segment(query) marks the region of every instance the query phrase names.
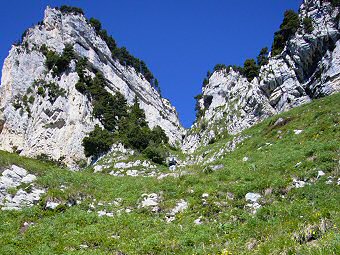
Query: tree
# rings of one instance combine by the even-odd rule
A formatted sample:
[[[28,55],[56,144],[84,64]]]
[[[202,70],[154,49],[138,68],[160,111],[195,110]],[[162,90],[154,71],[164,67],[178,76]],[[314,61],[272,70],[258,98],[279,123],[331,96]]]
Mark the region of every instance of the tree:
[[[85,156],[88,157],[95,156],[93,157],[98,157],[104,153],[108,152],[110,149],[113,143],[113,139],[112,134],[108,131],[99,127],[100,126],[96,125],[94,130],[89,133],[83,140],[82,144],[84,148]]]
[[[157,126],[153,128],[150,134],[150,140],[154,142],[153,143],[158,145],[161,144],[167,144],[169,140],[169,139],[166,135],[164,131],[160,126]]]
[[[92,17],[91,19],[90,17],[89,23],[94,27],[96,32],[99,33],[102,28],[102,25],[100,21],[99,20]]]
[[[268,56],[269,52],[267,47],[263,48],[262,48],[257,58],[257,64],[258,66],[262,66],[268,64]]]
[[[63,13],[81,14],[83,15],[84,13],[82,9],[77,7],[67,6],[68,5],[63,5],[60,7],[60,11]]]
[[[280,54],[283,50],[287,41],[295,34],[298,29],[300,25],[300,20],[298,14],[293,10],[287,10],[284,14],[284,18],[282,23],[280,26],[280,30],[275,33],[274,37],[274,41],[272,47],[272,55],[274,56]]]
[[[298,29],[300,25],[300,20],[298,14],[293,10],[287,10],[284,14],[284,19],[281,25],[280,26],[281,33],[287,41],[292,35],[294,35]]]
[[[151,143],[143,152],[146,156],[146,157],[150,159],[154,162],[158,164],[164,164],[166,159],[167,153],[167,152],[163,146],[161,146]]]
[[[147,125],[145,114],[144,110],[140,108],[137,96],[136,96],[134,100],[134,104],[131,107],[130,113],[129,116],[130,119],[133,124],[140,127],[146,127]]]
[[[227,66],[224,64],[216,64],[214,68],[214,71],[220,71],[224,69],[227,69]]]
[[[194,97],[196,101],[195,106],[196,115],[196,119],[198,119],[203,115],[203,111],[200,106],[200,101],[202,98],[202,94],[198,94],[198,95]]]
[[[256,63],[254,59],[247,59],[244,64],[243,73],[250,83],[254,78],[258,76],[259,72],[259,68]]]

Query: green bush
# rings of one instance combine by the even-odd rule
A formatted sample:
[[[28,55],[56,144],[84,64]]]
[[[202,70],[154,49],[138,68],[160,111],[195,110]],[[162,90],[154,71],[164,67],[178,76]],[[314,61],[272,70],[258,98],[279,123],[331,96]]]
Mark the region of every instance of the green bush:
[[[268,59],[269,61],[268,56],[269,52],[267,47],[263,48],[262,48],[257,58],[257,64],[258,66],[262,66],[268,64]]]
[[[57,76],[65,72],[69,65],[71,61],[71,60],[75,58],[75,54],[72,45],[66,44],[62,54],[60,57],[56,52],[46,49],[48,48],[42,46],[41,52],[42,51],[45,55],[46,59],[45,64],[48,70],[52,70],[54,72],[52,72],[54,76]]]
[[[166,135],[164,131],[160,126],[157,126],[153,128],[150,133],[150,140],[154,142],[156,144],[167,144],[169,140],[169,139]]]
[[[96,125],[94,130],[87,135],[83,140],[82,144],[84,148],[85,156],[88,157],[95,156],[93,157],[98,157],[104,153],[108,152],[110,149],[113,143],[113,138],[112,134],[108,131],[99,127],[100,126]]]
[[[313,20],[309,17],[305,17],[303,20],[304,29],[306,33],[310,34],[312,33],[314,29],[312,21]]]
[[[76,83],[75,86],[75,87],[80,93],[85,94],[87,90],[87,87],[85,83],[80,81]]]
[[[219,71],[226,69],[227,69],[227,66],[224,64],[216,64],[214,68],[214,72]]]
[[[45,97],[45,92],[43,87],[38,87],[37,94],[43,97]]]
[[[244,64],[243,71],[244,76],[246,77],[249,82],[253,80],[253,79],[259,75],[259,68],[256,63],[254,59],[247,59]]]
[[[151,160],[155,163],[160,164],[164,164],[166,160],[166,158],[168,154],[166,150],[163,146],[156,145],[154,144],[150,144],[143,152],[145,156]]]
[[[202,94],[198,94],[198,95],[194,97],[196,101],[195,106],[196,115],[196,119],[199,119],[203,114],[204,113],[200,106],[199,100],[202,99]]]
[[[331,0],[331,4],[335,7],[339,7],[340,5],[340,0]]]
[[[32,104],[34,103],[35,99],[33,95],[31,95],[28,100],[29,103]]]
[[[68,14],[81,14],[83,15],[84,13],[82,9],[77,7],[68,6],[66,5],[62,5],[59,9],[62,13],[66,14],[70,13]]]
[[[275,33],[274,37],[274,41],[272,47],[272,55],[274,56],[280,54],[283,50],[285,46],[285,43],[295,34],[298,29],[300,25],[300,20],[298,15],[295,11],[291,10],[287,10],[284,15],[284,18],[282,23],[280,26],[280,30]]]
[[[100,32],[100,31],[102,28],[101,22],[98,20],[94,18],[90,18],[89,22],[95,29],[95,30],[97,33]]]
[[[38,80],[40,81],[35,81],[35,85],[33,86],[39,86],[37,90],[37,94],[40,96],[45,97],[47,91],[48,98],[49,96],[49,101],[53,104],[59,96],[64,97],[66,96],[66,90],[63,90],[65,89],[59,87],[56,83],[53,82],[47,83],[43,80]],[[28,100],[33,100],[34,103],[34,97],[33,97]]]

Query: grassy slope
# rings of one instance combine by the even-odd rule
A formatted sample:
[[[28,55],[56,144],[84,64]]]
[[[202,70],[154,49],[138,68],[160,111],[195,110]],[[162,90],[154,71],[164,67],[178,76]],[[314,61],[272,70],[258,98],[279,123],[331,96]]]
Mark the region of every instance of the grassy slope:
[[[45,211],[38,205],[19,212],[0,211],[0,254],[115,254],[119,251],[128,254],[340,254],[340,186],[325,183],[328,176],[340,177],[339,155],[340,151],[340,93],[332,96],[316,101],[267,120],[243,132],[243,135],[251,135],[235,150],[213,164],[224,164],[224,168],[214,172],[204,172],[202,166],[189,166],[185,169],[193,173],[176,179],[168,178],[161,180],[139,177],[115,177],[102,173],[95,174],[89,169],[79,172],[71,172],[49,164],[0,151],[0,166],[17,164],[38,175],[38,185],[50,189],[45,198],[54,197],[65,201],[69,198],[82,196],[84,200],[82,204],[69,208],[62,212],[52,211]],[[86,213],[94,198],[98,201],[109,202],[119,197],[123,199],[123,203],[120,207],[106,206],[107,211],[130,207],[134,210],[129,214],[123,213],[112,218],[106,217],[98,217],[96,213]],[[318,225],[322,219],[329,222],[329,230],[311,242],[300,244],[293,238],[294,233],[301,234],[310,225]],[[160,205],[163,211],[155,214],[136,207],[142,193],[162,193],[163,200]],[[250,214],[245,207],[246,202],[244,197],[247,192],[257,192],[263,194],[267,188],[272,188],[272,193],[264,196],[261,202],[263,206],[255,215]],[[168,224],[164,222],[166,212],[175,205],[180,198],[189,202],[189,209],[177,215],[175,222]],[[293,177],[304,179],[313,184],[299,189],[288,190]],[[220,140],[201,151],[218,151],[228,140]],[[283,126],[274,128],[273,123],[280,117],[291,120]],[[36,222],[27,231],[21,234],[19,230],[25,221]],[[203,206],[201,197],[203,193],[209,193],[208,204]],[[251,252],[247,248],[247,243],[256,240],[257,245]],[[204,224],[195,226],[194,220],[201,216]],[[324,171],[326,176],[316,180],[318,170]],[[228,191],[234,194],[235,200],[225,199]],[[295,135],[293,129],[305,130],[299,135]],[[65,191],[60,191],[60,185],[68,186]],[[81,249],[79,245],[88,245],[87,249]],[[246,163],[242,160],[246,155],[249,159]],[[117,234],[121,238],[111,238]],[[294,166],[301,161],[299,167]]]

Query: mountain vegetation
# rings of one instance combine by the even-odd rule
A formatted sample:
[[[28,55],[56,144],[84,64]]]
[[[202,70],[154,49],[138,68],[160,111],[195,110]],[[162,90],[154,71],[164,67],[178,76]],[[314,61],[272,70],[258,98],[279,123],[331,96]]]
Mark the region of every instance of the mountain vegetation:
[[[338,201],[340,192],[336,181],[339,177],[339,122],[338,107],[340,98],[337,94],[313,102],[267,120],[243,132],[240,136],[249,137],[233,151],[205,166],[200,164],[186,166],[181,177],[171,177],[160,179],[153,177],[118,177],[109,175],[105,172],[93,174],[93,169],[88,168],[80,172],[73,172],[44,161],[39,161],[0,151],[0,167],[5,168],[13,164],[23,167],[37,176],[36,185],[48,189],[38,204],[19,211],[0,211],[0,254],[191,254],[339,254],[339,230],[340,218]],[[140,206],[143,193],[152,193],[161,194],[158,211],[153,212]],[[197,155],[205,155],[209,157],[226,145],[233,137],[221,139],[197,152]],[[257,202],[262,206],[253,214],[245,197],[248,192],[256,192],[262,196]],[[188,203],[188,208],[177,213],[174,220],[167,223],[168,214],[181,199]],[[46,208],[48,201],[57,201],[60,205],[54,209]],[[301,187],[295,184],[294,179],[306,184]],[[304,130],[301,134],[294,134],[295,129]],[[217,165],[222,165],[218,170],[213,170]],[[317,175],[321,169],[325,175]],[[11,193],[16,193],[19,189],[13,189]],[[164,166],[161,171],[168,171]]]

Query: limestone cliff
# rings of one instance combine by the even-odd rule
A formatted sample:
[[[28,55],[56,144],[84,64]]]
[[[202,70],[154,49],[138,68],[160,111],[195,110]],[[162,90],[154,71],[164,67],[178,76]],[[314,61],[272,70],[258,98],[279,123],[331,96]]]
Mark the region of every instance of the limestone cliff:
[[[313,30],[310,34],[306,32],[302,24],[295,34],[287,43],[282,53],[274,57],[269,57],[269,63],[262,66],[258,77],[250,82],[236,70],[226,69],[214,72],[211,76],[207,85],[203,87],[201,99],[199,101],[199,109],[203,114],[188,132],[184,140],[183,149],[189,152],[195,151],[199,146],[203,146],[214,140],[216,136],[226,132],[230,134],[235,134],[255,124],[271,115],[279,113],[307,102],[313,99],[340,91],[340,53],[339,10],[328,1],[310,0],[305,0],[299,10],[299,17],[301,21],[308,16],[312,20]]]
[[[82,14],[64,13],[57,9],[47,7],[43,21],[26,32],[21,44],[12,47],[3,67],[0,91],[0,150],[16,151],[23,155],[32,157],[44,154],[55,160],[61,160],[69,165],[73,165],[77,161],[85,158],[81,143],[83,138],[99,121],[92,117],[92,106],[88,98],[77,91],[75,85],[79,78],[76,69],[76,64],[73,59],[66,71],[59,77],[54,77],[51,72],[46,69],[45,64],[46,57],[40,50],[43,44],[49,49],[61,54],[66,45],[72,45],[74,50],[78,57],[86,57],[94,69],[101,72],[107,80],[108,86],[106,90],[113,94],[118,91],[124,95],[129,105],[133,103],[133,100],[137,95],[141,108],[145,110],[146,118],[150,127],[158,125],[164,129],[172,144],[180,142],[182,134],[182,129],[175,109],[168,100],[164,99],[160,95],[141,74],[136,72],[134,68],[121,65],[118,60],[114,59],[108,46]],[[51,101],[47,95],[41,95],[34,86],[40,80],[55,83],[61,93]],[[89,71],[89,75],[93,76],[93,72]]]

